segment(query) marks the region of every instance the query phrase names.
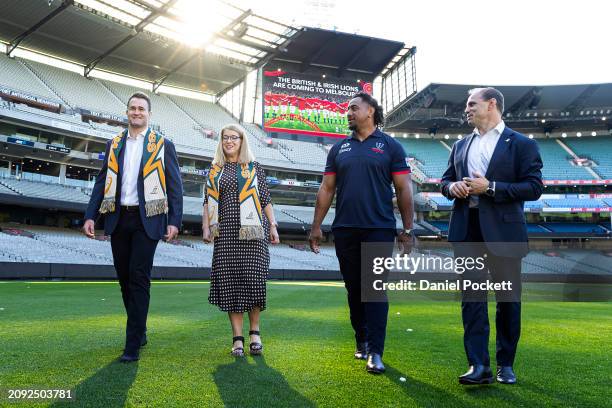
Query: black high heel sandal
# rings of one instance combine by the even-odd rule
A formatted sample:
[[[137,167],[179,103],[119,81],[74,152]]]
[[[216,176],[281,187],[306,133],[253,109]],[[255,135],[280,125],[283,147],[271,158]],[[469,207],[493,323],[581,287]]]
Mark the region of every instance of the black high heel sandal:
[[[251,355],[262,355],[263,350],[263,346],[262,343],[258,342],[251,342],[249,346],[249,350]],[[252,335],[260,335],[260,332],[255,330],[251,330],[250,332],[249,330],[249,336]]]
[[[233,347],[232,345],[231,354],[232,356],[237,357],[243,357],[244,355],[244,347]],[[241,341],[244,346],[244,337],[242,336],[237,336],[233,337],[233,344],[237,341]]]

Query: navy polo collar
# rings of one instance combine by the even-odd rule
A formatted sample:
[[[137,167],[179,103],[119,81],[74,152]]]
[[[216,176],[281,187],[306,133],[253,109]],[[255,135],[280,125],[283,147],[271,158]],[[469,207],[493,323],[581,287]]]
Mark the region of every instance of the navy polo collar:
[[[379,138],[383,137],[383,132],[378,128],[376,128],[374,132],[367,137],[364,141],[370,138],[371,137]],[[354,136],[354,131],[349,135],[349,139],[353,139],[357,140]]]

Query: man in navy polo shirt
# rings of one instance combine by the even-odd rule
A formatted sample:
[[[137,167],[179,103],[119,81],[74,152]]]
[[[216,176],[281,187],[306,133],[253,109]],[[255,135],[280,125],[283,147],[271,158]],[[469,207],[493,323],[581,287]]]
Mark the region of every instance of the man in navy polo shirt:
[[[347,117],[352,134],[332,147],[329,153],[322,183],[317,196],[314,218],[309,239],[311,248],[315,253],[319,253],[319,244],[322,238],[321,224],[331,205],[334,196],[337,191],[336,213],[332,228],[335,240],[336,252],[347,291],[351,323],[355,332],[356,346],[355,359],[367,359],[366,370],[372,373],[382,373],[385,369],[382,359],[386,330],[388,307],[386,295],[374,302],[364,302],[362,298],[361,247],[362,242],[390,243],[386,256],[391,256],[396,235],[405,252],[410,252],[414,243],[413,228],[413,206],[410,173],[406,155],[401,145],[391,137],[378,129],[383,123],[382,108],[372,96],[364,92],[358,92],[349,103]],[[404,229],[397,235],[395,218],[393,210],[393,193],[391,183],[395,186],[398,205],[402,218]]]

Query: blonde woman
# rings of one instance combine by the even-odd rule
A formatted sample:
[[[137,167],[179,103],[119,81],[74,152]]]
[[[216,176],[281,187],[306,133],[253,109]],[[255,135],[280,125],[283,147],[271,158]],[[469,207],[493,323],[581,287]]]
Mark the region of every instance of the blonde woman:
[[[277,227],[264,172],[261,166],[257,163],[250,149],[245,130],[240,125],[230,124],[222,128],[216,153],[208,175],[203,210],[203,240],[207,243],[214,242],[209,302],[228,314],[233,332],[233,344],[231,354],[238,357],[244,356],[243,315],[248,312],[250,327],[249,335],[250,339],[249,350],[252,355],[262,355],[263,347],[260,337],[259,326],[260,312],[266,308],[266,281],[269,268],[268,238],[271,244],[279,243]]]

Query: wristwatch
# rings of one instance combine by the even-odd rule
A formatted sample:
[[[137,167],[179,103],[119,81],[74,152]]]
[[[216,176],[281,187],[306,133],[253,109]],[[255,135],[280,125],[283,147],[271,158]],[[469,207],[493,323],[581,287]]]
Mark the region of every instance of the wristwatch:
[[[493,181],[489,182],[489,185],[485,192],[485,194],[491,197],[494,197],[495,195],[495,182],[491,182]]]
[[[414,232],[414,228],[409,228],[411,229],[404,229],[400,231],[400,234],[413,235],[415,234],[413,234]]]

